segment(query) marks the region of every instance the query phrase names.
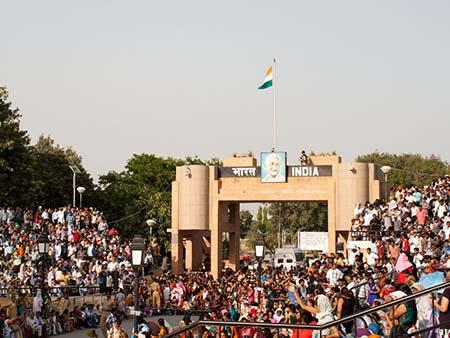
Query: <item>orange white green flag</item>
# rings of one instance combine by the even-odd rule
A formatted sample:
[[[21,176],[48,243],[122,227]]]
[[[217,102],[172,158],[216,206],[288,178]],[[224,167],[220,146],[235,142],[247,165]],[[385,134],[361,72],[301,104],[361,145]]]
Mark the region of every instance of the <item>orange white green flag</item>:
[[[265,74],[264,82],[257,88],[260,89],[260,90],[268,88],[273,86],[272,67],[273,66],[270,66],[267,70]]]

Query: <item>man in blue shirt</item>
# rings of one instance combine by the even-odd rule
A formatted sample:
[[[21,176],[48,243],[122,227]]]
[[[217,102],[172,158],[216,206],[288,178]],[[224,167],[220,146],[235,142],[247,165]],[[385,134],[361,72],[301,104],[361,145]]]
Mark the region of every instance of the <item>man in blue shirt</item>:
[[[441,250],[441,257],[447,254],[449,254],[450,256],[450,252],[449,241],[447,240],[445,240],[443,246]]]

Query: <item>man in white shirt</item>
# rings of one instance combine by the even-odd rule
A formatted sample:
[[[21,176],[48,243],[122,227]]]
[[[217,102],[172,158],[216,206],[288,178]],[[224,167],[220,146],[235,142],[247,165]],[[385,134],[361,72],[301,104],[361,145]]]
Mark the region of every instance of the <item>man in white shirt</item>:
[[[48,220],[49,218],[49,214],[46,208],[42,213],[41,218],[44,220]]]
[[[65,223],[64,210],[63,208],[60,208],[56,214],[57,214],[57,219],[58,223],[62,224]]]
[[[358,250],[354,245],[352,248],[351,246],[351,251],[349,253],[348,260],[348,264],[352,266],[354,266],[353,265],[355,261],[355,257],[358,253],[359,254]]]
[[[414,203],[411,208],[411,217],[414,217],[412,218],[416,217],[417,214],[419,210],[419,208],[416,203]]]
[[[117,257],[112,257],[112,259],[110,263],[109,261],[107,268],[111,275],[113,279],[113,283],[114,291],[117,291],[118,289],[118,277],[119,273],[118,272],[119,268],[119,264],[116,258]]]
[[[62,253],[62,249],[61,244],[57,241],[54,247],[55,260],[58,261],[60,258]]]
[[[370,210],[366,210],[366,212],[364,216],[364,225],[366,226],[370,225],[370,224],[373,219],[374,215]]]
[[[389,202],[389,210],[393,210],[393,209],[397,208],[398,204],[397,206],[397,200],[398,199],[394,198]]]
[[[361,203],[357,203],[354,210],[354,216],[358,216],[358,215],[362,214],[364,209],[363,208],[361,205]]]
[[[30,312],[29,316],[27,317],[26,321],[28,325],[32,330],[33,336],[41,337],[42,335],[42,325],[38,319],[35,316],[33,312]]]
[[[409,241],[410,251],[412,253],[414,253],[415,248],[419,248],[420,242],[420,238],[413,229],[410,233]]]
[[[58,220],[58,212],[56,211],[55,210],[52,214],[52,220],[53,224],[57,224]]]
[[[374,267],[376,263],[376,259],[378,259],[377,253],[376,255],[370,248],[367,248],[366,260],[368,265],[371,267]]]
[[[444,200],[440,200],[439,205],[437,208],[437,215],[439,218],[443,218],[444,217],[444,213],[447,211],[447,207],[444,203]]]
[[[450,239],[450,220],[446,221],[445,220],[443,228],[444,234],[444,239]]]
[[[351,275],[347,275],[345,278],[345,279],[347,283],[347,289],[351,291],[355,296],[357,296],[356,293],[355,286],[359,285],[358,284],[358,280],[356,275],[350,276]]]
[[[334,261],[332,266],[328,271],[326,276],[329,283],[336,286],[338,282],[338,280],[342,278],[343,277],[343,273],[342,272],[337,266],[335,262]]]
[[[421,262],[423,262],[423,256],[420,252],[418,247],[417,246],[414,250],[413,261],[413,263],[416,267],[417,268],[423,267],[425,265]]]
[[[82,275],[78,268],[74,268],[72,272],[72,276],[75,281],[77,282],[77,286],[78,285],[82,277]]]
[[[415,203],[415,197],[413,195],[412,196],[410,192],[407,192],[407,194],[406,198],[405,198],[408,203]]]

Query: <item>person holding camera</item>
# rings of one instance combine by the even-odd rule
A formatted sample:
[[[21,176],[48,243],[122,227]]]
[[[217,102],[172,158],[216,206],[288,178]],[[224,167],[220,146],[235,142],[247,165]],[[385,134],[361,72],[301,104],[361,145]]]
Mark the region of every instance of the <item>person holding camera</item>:
[[[317,323],[319,325],[325,324],[334,321],[333,310],[331,302],[329,298],[325,295],[322,287],[318,286],[314,289],[313,294],[315,305],[311,305],[306,303],[300,296],[297,291],[295,284],[291,283],[288,289],[294,296],[300,307],[304,310],[308,312],[318,320]],[[321,331],[321,332],[317,330],[313,332],[313,337],[318,337],[321,333],[323,338],[339,338],[339,332],[336,326],[333,326],[329,328]]]

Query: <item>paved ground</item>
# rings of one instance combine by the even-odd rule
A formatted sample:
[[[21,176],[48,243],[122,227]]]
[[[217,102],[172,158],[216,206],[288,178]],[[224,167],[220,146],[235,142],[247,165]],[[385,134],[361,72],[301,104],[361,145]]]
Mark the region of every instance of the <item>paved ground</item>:
[[[178,326],[183,317],[184,316],[151,316],[153,317],[146,318],[146,320],[156,322],[160,318],[164,318],[171,326],[176,327]],[[87,337],[86,332],[88,330],[77,330],[63,335],[57,336],[59,337],[70,338]],[[122,326],[130,336],[132,329],[133,325],[133,321],[132,319],[126,320],[122,322]],[[96,331],[99,338],[102,338],[103,336],[100,328],[97,328]],[[196,316],[191,316],[192,320],[194,321],[198,319]]]

